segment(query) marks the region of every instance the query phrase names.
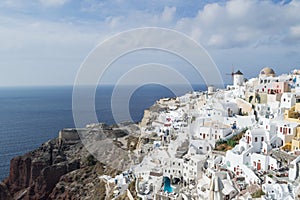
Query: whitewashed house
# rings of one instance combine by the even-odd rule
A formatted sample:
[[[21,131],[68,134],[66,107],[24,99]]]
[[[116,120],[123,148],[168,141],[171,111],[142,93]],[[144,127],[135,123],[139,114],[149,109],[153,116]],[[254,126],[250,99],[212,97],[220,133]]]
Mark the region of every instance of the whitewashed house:
[[[225,164],[227,168],[228,169],[232,171],[236,174],[239,175],[243,173],[241,170],[242,170],[241,166],[245,165],[246,166],[250,166],[250,161],[251,163],[250,156],[251,152],[252,154],[253,147],[251,147],[247,144],[241,140],[240,143],[241,144],[236,145],[232,150],[228,150],[226,153],[225,160]]]
[[[191,153],[196,154],[206,154],[213,150],[214,146],[211,144],[206,140],[190,140],[190,147],[189,151],[191,151]]]
[[[280,108],[281,109],[289,109],[293,106],[295,105],[296,101],[296,95],[293,93],[283,93],[281,97]]]
[[[253,152],[257,152],[258,153],[262,152],[262,144],[267,138],[267,132],[262,128],[254,128],[256,129],[248,130],[246,131],[245,136],[246,142],[249,146],[253,147]]]
[[[192,184],[194,183],[196,184],[200,177],[201,179],[203,172],[202,170],[201,170],[204,165],[206,156],[204,155],[188,155],[188,154],[184,156],[183,161],[183,179],[184,183],[188,184]]]
[[[271,156],[255,153],[254,153],[250,155],[251,161],[253,168],[259,171],[263,171],[272,170],[278,169],[279,166],[277,160],[271,157]]]
[[[271,184],[263,184],[262,189],[265,194],[263,198],[269,200],[291,200],[295,199],[291,194],[290,189],[288,184],[284,184],[275,183]]]
[[[282,141],[282,145],[287,144],[285,143],[291,142],[293,138],[296,134],[297,128],[299,125],[298,123],[291,122],[287,122],[283,120],[279,120],[281,121],[277,121],[277,135]]]
[[[229,136],[230,136],[232,132],[231,128],[227,128],[223,126],[214,125],[216,126],[203,126],[199,127],[195,135],[193,136],[197,139],[208,140],[216,141],[221,139],[225,139]]]
[[[245,177],[245,182],[248,184],[259,184],[261,183],[261,179],[254,173],[252,169],[251,170],[248,166],[244,165],[241,165],[240,167],[242,172],[241,176]]]

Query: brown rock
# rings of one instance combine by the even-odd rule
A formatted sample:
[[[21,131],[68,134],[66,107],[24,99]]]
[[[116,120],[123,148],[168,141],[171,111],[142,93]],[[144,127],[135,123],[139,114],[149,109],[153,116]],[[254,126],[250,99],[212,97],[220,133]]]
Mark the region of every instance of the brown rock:
[[[28,187],[29,185],[31,174],[31,159],[28,154],[24,156],[19,156],[12,159],[10,163],[10,174],[8,179],[7,180],[7,185],[9,189],[9,191],[13,194],[20,190]]]
[[[8,190],[7,186],[3,183],[0,182],[0,199],[11,200],[12,200],[12,198],[9,191]]]

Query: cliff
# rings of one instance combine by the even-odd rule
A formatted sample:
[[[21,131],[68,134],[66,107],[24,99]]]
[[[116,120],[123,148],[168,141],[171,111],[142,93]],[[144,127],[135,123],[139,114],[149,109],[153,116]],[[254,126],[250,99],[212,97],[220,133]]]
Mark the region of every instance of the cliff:
[[[121,172],[121,171],[112,168],[104,163],[97,161],[86,149],[78,137],[68,140],[61,138],[64,135],[68,135],[60,132],[60,137],[56,139],[51,140],[43,144],[37,149],[24,155],[13,158],[10,163],[10,171],[9,175],[0,185],[0,199],[11,200],[30,200],[37,199],[41,200],[52,199],[110,199],[109,194],[112,192],[107,190],[107,183],[97,177],[104,174],[112,177]],[[124,131],[120,130],[115,131],[109,128],[105,133],[113,136],[109,144],[112,148],[119,148],[122,144],[113,141],[120,138],[128,143],[128,138],[136,138],[132,141],[137,141],[136,137]],[[126,143],[123,149],[127,149]],[[118,137],[116,139],[116,132]],[[112,160],[109,162],[116,162]],[[74,134],[77,134],[75,130]],[[108,152],[107,156],[110,156]]]

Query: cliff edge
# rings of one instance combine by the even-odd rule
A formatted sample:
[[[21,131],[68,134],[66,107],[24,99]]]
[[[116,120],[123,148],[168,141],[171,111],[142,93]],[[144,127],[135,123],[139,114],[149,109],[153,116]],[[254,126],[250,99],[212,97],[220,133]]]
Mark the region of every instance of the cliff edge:
[[[86,149],[79,138],[75,129],[69,129],[64,133],[60,132],[59,137],[51,140],[43,144],[36,150],[29,152],[24,155],[13,158],[10,163],[10,171],[9,175],[4,181],[0,183],[0,199],[11,200],[30,200],[37,199],[41,200],[56,199],[110,199],[110,192],[107,183],[98,177],[104,174],[110,176],[114,176],[121,172],[108,166],[103,163],[96,160]],[[120,130],[116,131],[109,127],[105,133],[113,135],[111,142],[111,147],[119,148],[122,144],[113,142],[117,139],[115,133],[118,133],[118,138],[132,138],[134,136],[127,132]],[[127,148],[126,143],[123,148]],[[69,134],[73,134],[72,138]]]

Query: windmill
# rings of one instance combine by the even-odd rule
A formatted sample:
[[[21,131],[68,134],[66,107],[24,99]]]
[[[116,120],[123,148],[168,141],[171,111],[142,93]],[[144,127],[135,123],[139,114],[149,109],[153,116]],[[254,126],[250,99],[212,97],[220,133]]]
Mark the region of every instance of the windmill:
[[[234,66],[232,66],[232,72],[230,73],[225,74],[227,75],[231,75],[232,77],[232,82],[234,86],[242,86],[244,83],[245,82],[243,73],[239,70],[238,69],[235,73],[234,68]]]

